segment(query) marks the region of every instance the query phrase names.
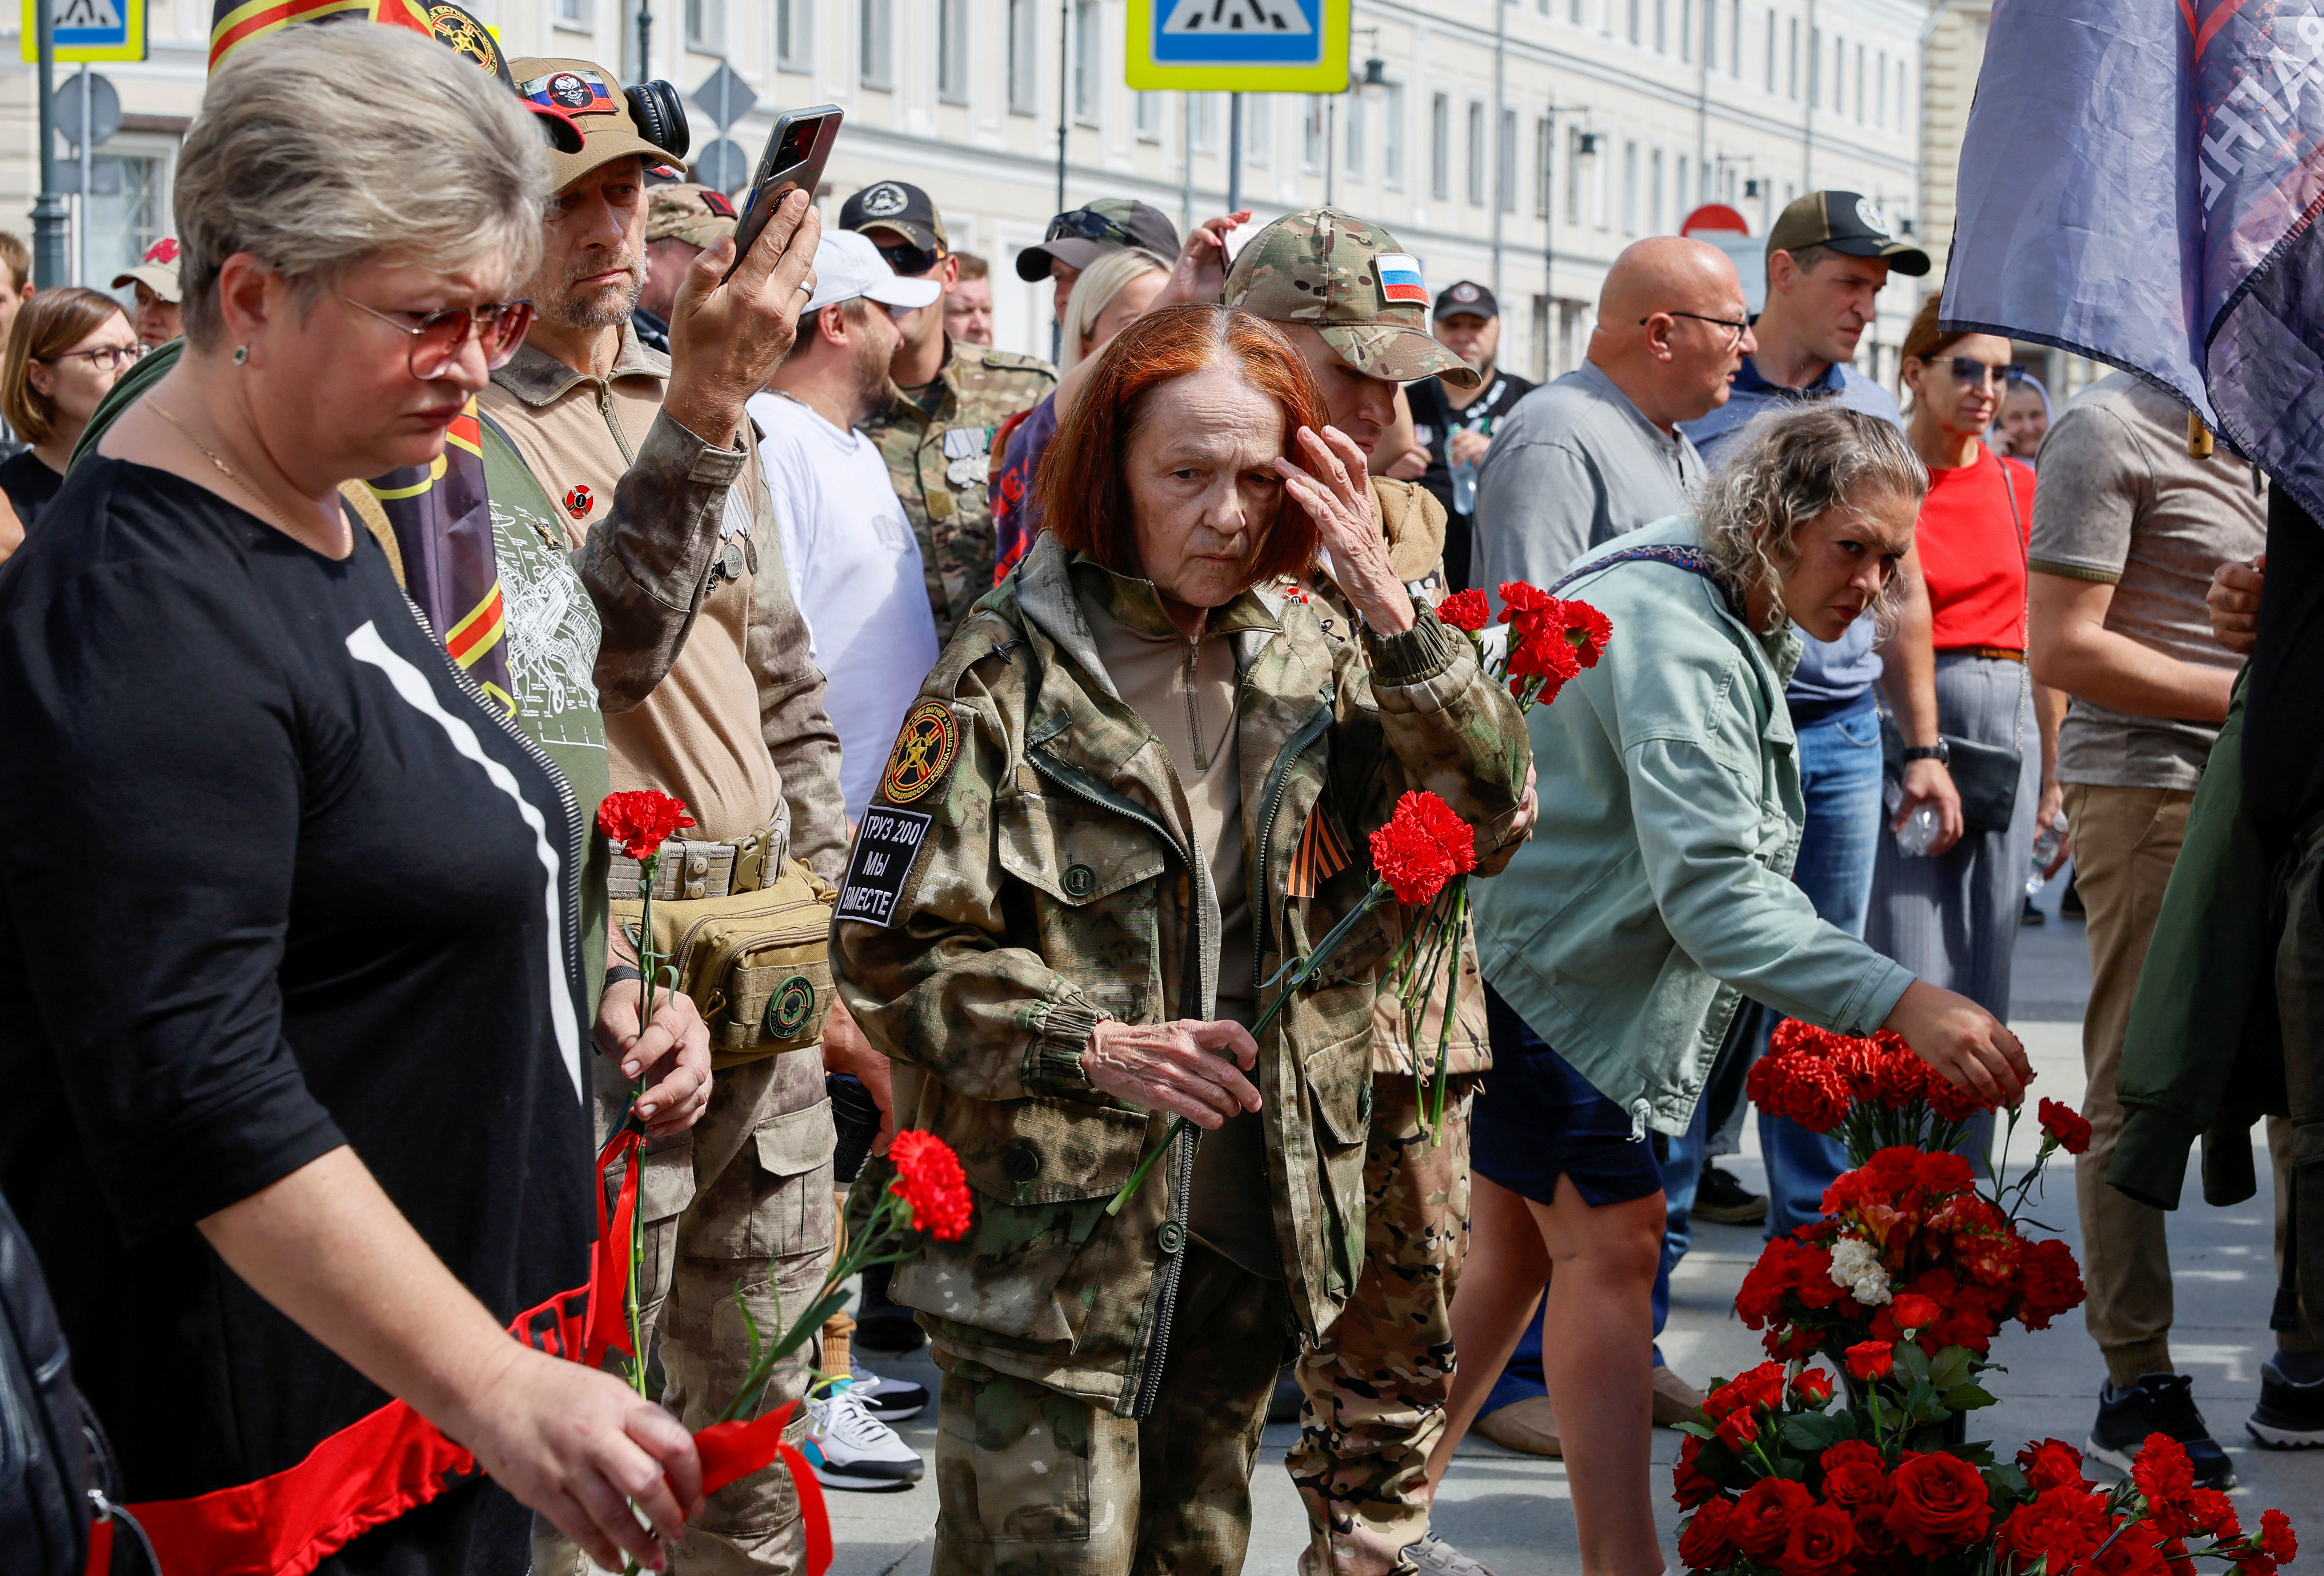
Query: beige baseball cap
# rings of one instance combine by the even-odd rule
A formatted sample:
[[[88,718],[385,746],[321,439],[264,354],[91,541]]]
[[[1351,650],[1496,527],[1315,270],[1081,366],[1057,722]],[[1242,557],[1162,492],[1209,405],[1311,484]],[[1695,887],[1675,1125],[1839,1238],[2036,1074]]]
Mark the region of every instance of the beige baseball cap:
[[[718,239],[735,234],[737,213],[725,194],[701,184],[675,182],[649,188],[646,240],[680,239],[706,249]]]
[[[1223,302],[1278,323],[1311,325],[1341,359],[1368,375],[1403,383],[1436,375],[1456,388],[1474,388],[1481,380],[1478,371],[1439,343],[1428,330],[1429,294],[1420,264],[1387,230],[1327,207],[1286,215],[1260,230],[1240,251],[1226,281]]]
[[[650,164],[667,161],[670,153],[647,139],[635,122],[617,75],[593,62],[580,59],[521,58],[508,62],[519,96],[529,101],[559,112],[581,130],[582,145],[578,152],[552,151],[553,180],[560,191],[603,165],[632,155]]]
[[[143,283],[163,300],[173,305],[180,304],[182,292],[180,278],[180,244],[176,237],[163,237],[147,247],[139,263],[114,278],[111,286],[115,289],[135,282]]]

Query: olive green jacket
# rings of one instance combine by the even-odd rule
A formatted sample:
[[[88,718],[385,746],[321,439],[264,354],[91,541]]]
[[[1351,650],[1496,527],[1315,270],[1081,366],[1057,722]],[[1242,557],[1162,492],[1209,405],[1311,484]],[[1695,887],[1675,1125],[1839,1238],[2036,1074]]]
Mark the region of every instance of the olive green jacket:
[[[1114,576],[1045,537],[963,625],[921,690],[955,721],[958,753],[907,813],[932,817],[901,878],[890,925],[836,919],[831,946],[836,987],[872,1043],[894,1059],[898,1124],[937,1133],[955,1148],[975,1194],[975,1228],[898,1267],[891,1295],[932,1316],[941,1361],[973,1360],[1139,1416],[1148,1410],[1166,1364],[1192,1166],[1191,1145],[1157,1167],[1118,1218],[1103,1208],[1167,1122],[1096,1092],[1080,1064],[1096,1022],[1212,1018],[1217,993],[1218,904],[1162,744],[1107,680],[1074,588],[1081,580],[1121,618],[1150,626],[1164,616],[1150,584]],[[1245,593],[1211,614],[1237,649],[1243,827],[1258,976],[1264,981],[1360,903],[1371,882],[1365,841],[1407,788],[1434,790],[1478,830],[1480,871],[1499,868],[1531,757],[1521,719],[1505,692],[1480,671],[1466,640],[1426,613],[1402,636],[1325,632],[1316,604],[1267,587]],[[1362,1175],[1371,1080],[1374,984],[1388,945],[1377,914],[1367,917],[1263,1038],[1254,1079],[1265,1102],[1268,1166],[1291,1318],[1312,1339],[1329,1327],[1355,1282],[1363,1255]],[[1352,856],[1308,899],[1288,899],[1286,870],[1313,816]],[[869,828],[893,800],[885,782],[864,818]],[[867,879],[862,841],[848,880]]]

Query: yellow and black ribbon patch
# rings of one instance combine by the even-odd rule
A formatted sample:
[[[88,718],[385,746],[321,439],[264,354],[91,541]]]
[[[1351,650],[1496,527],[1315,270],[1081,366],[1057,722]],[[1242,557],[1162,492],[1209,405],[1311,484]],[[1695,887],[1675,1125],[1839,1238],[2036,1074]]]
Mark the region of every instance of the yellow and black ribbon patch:
[[[1305,899],[1316,896],[1323,883],[1349,865],[1351,856],[1346,842],[1325,808],[1319,802],[1310,813],[1287,871],[1287,897]]]
[[[958,754],[959,726],[948,705],[936,699],[920,701],[908,714],[882,778],[881,791],[890,804],[908,805],[927,795],[941,781]]]

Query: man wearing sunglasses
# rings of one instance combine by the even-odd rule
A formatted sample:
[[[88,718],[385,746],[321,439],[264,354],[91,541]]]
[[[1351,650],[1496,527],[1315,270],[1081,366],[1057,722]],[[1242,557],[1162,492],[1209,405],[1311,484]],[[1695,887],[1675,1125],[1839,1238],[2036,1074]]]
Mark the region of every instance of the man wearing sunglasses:
[[[921,188],[884,180],[853,194],[840,208],[839,227],[864,235],[896,276],[937,281],[945,293],[927,307],[898,316],[902,338],[890,364],[887,394],[860,429],[879,447],[916,537],[939,645],[994,583],[995,545],[986,485],[994,434],[1013,418],[1038,404],[1056,385],[1055,369],[1037,357],[968,344],[946,333],[944,299],[959,285],[959,265],[934,204]]]
[[[1137,246],[1167,259],[1177,257],[1182,246],[1176,231],[1167,217],[1148,205],[1128,198],[1102,198],[1053,217],[1041,244],[1021,250],[1015,260],[1018,276],[1029,283],[1047,278],[1055,281],[1054,311],[1062,323],[1074,282],[1082,272],[1111,250]]]

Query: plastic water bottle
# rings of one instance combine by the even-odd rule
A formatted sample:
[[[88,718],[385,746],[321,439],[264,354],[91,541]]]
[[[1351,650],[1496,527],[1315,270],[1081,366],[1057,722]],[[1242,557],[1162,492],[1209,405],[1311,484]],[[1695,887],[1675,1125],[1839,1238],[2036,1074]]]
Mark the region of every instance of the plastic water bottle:
[[[2037,895],[2046,883],[2048,867],[2064,841],[2068,825],[2061,813],[2051,824],[2041,830],[2033,846],[2030,869],[2026,883],[2026,896],[2031,899]]]
[[[1914,809],[1895,834],[1900,854],[1905,857],[1926,857],[1939,834],[1940,825],[1938,816],[1933,806],[1923,804]],[[1893,781],[1886,784],[1885,801],[1892,816],[1903,799],[1901,787]]]
[[[1451,465],[1450,472],[1452,486],[1453,512],[1465,515],[1474,513],[1478,465],[1474,461]]]

